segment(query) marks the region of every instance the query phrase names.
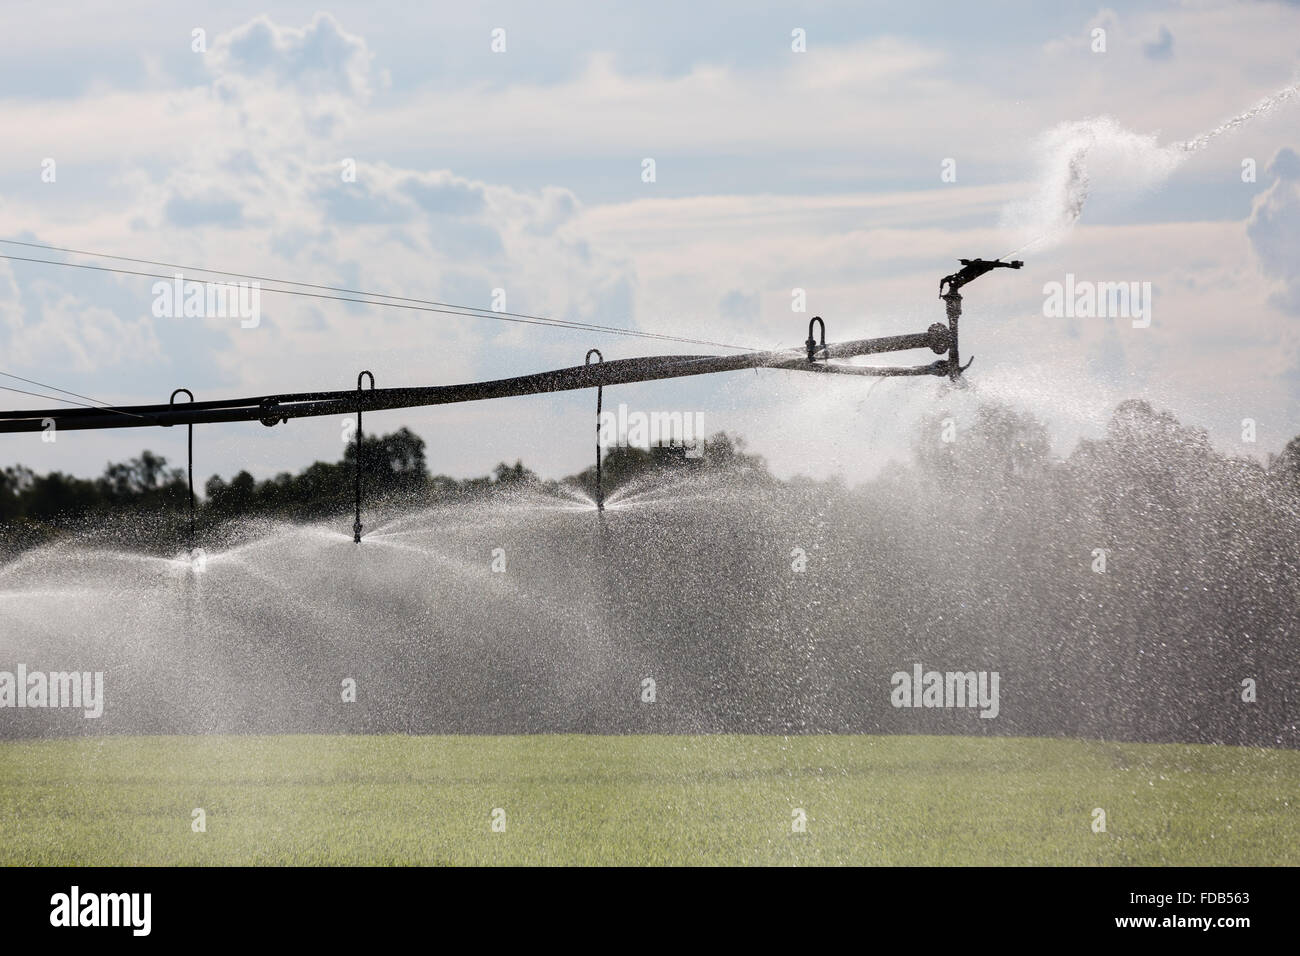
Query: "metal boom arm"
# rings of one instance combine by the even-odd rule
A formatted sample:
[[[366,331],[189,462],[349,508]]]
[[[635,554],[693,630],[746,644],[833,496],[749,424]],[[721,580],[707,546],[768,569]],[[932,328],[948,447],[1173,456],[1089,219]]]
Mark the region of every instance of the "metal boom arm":
[[[59,431],[247,421],[258,420],[269,426],[294,418],[353,414],[357,412],[417,407],[580,389],[757,368],[769,368],[858,375],[951,375],[945,359],[926,365],[897,368],[843,365],[811,359],[801,348],[727,356],[685,355],[639,357],[584,365],[490,381],[452,385],[298,393],[186,403],[95,408],[62,408],[0,412],[0,433],[42,431],[51,420]],[[927,332],[850,341],[818,348],[818,359],[832,359],[925,348],[940,354],[951,349],[951,335],[942,324],[934,324]]]

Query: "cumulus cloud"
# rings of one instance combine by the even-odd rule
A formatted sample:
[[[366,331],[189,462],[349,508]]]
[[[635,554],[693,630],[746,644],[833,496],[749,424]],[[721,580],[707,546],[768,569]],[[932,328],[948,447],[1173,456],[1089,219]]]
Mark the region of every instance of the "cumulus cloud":
[[[265,15],[217,38],[213,45],[211,63],[224,80],[269,79],[277,85],[291,86],[305,95],[331,94],[358,99],[367,98],[372,90],[370,72],[372,57],[362,37],[346,33],[331,15],[319,12],[305,28],[278,25]]]
[[[263,16],[217,38],[205,62],[212,78],[206,97],[177,93],[173,116],[201,115],[206,134],[181,138],[164,163],[127,167],[77,235],[50,230],[48,210],[38,204],[8,208],[11,235],[26,230],[33,240],[210,267],[487,307],[501,288],[507,310],[633,327],[631,266],[592,247],[579,223],[583,207],[573,192],[558,185],[521,189],[462,176],[452,171],[349,156],[338,140],[379,87],[366,44],[326,14],[302,27],[286,26]],[[559,336],[538,336],[534,327],[394,309],[378,309],[263,293],[261,325],[253,331],[219,318],[167,323],[150,316],[150,280],[65,272],[37,295],[38,277],[27,268],[18,273],[9,295],[0,294],[0,343],[14,368],[169,367],[194,388],[250,391],[317,386],[337,376],[336,364],[371,361],[395,381],[429,381],[500,373],[503,362],[527,355],[528,369],[543,362]],[[49,298],[61,286],[77,294]]]
[[[57,291],[47,283],[38,283],[29,289],[21,289],[11,282],[0,293],[0,341],[10,367],[58,369],[79,374],[114,367],[146,366],[157,362],[161,355],[160,344],[152,324],[145,315],[126,318],[81,296]]]
[[[277,24],[265,14],[216,38],[205,61],[214,76],[213,89],[220,101],[242,107],[245,123],[254,123],[262,135],[280,128],[286,118],[296,120],[286,132],[297,133],[297,123],[316,136],[331,136],[371,99],[377,80],[372,70],[373,56],[362,37],[347,33],[331,15],[319,12],[307,26],[299,28]]]
[[[1266,171],[1276,179],[1270,187],[1256,199],[1246,230],[1263,274],[1282,283],[1281,289],[1274,293],[1270,301],[1278,308],[1292,315],[1300,315],[1300,154],[1288,147],[1277,152]]]

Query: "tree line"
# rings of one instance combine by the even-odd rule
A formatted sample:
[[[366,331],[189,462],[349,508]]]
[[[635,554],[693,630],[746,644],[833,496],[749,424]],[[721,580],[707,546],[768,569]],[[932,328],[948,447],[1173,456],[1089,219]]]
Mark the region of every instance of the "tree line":
[[[136,525],[146,539],[168,535],[180,520],[188,520],[189,490],[185,469],[171,466],[164,456],[148,450],[125,462],[108,463],[99,478],[86,479],[56,471],[41,475],[18,463],[0,470],[0,550],[13,550],[48,541],[58,535],[134,515],[150,520]],[[519,460],[513,465],[501,461],[490,475],[461,479],[429,473],[425,441],[405,426],[390,434],[364,436],[360,449],[360,462],[367,500],[402,498],[412,504],[437,504],[524,486],[553,492],[565,485],[595,497],[595,466],[560,480],[543,480]],[[299,521],[319,520],[352,508],[358,449],[353,441],[336,462],[317,461],[296,473],[284,472],[260,481],[244,469],[227,480],[215,474],[196,490],[196,521],[201,528],[239,517],[268,517]],[[743,440],[720,432],[705,442],[699,459],[627,446],[609,448],[602,459],[602,478],[606,492],[630,481],[678,468],[744,469],[768,475],[762,458],[745,453]]]

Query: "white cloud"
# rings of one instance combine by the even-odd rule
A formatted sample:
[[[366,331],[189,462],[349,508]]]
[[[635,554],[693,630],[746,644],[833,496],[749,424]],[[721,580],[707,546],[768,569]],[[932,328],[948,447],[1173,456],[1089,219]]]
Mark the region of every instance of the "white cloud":
[[[1281,282],[1282,288],[1272,299],[1278,307],[1293,315],[1300,315],[1300,156],[1292,148],[1284,148],[1277,153],[1266,171],[1276,179],[1271,187],[1257,198],[1247,225],[1247,232],[1264,274]]]
[[[0,344],[8,367],[29,370],[57,370],[65,375],[111,369],[127,374],[136,373],[139,368],[156,365],[161,357],[160,344],[147,314],[125,318],[80,296],[62,292],[47,281],[32,282],[23,296],[10,271],[6,269],[6,281],[0,299]]]

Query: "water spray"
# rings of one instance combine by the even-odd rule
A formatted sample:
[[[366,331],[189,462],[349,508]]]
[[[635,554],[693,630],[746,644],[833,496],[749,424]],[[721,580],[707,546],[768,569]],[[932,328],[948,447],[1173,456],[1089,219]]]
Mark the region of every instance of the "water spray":
[[[1208,147],[1214,140],[1274,111],[1286,103],[1300,97],[1300,83],[1294,83],[1260,99],[1253,107],[1188,140],[1160,146],[1154,134],[1135,133],[1106,116],[1058,124],[1043,135],[1038,144],[1046,153],[1036,196],[1010,203],[1003,210],[1003,226],[1033,236],[1001,258],[1006,258],[1040,243],[1055,244],[1079,221],[1093,189],[1088,163],[1098,159],[1103,166],[1109,161],[1121,163],[1131,186],[1135,181],[1140,188],[1152,188],[1163,182],[1190,157]]]

